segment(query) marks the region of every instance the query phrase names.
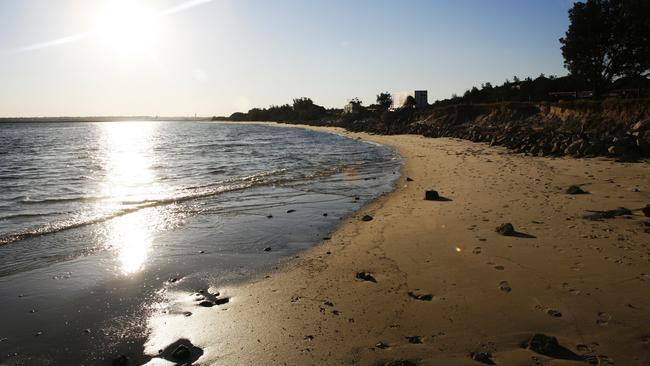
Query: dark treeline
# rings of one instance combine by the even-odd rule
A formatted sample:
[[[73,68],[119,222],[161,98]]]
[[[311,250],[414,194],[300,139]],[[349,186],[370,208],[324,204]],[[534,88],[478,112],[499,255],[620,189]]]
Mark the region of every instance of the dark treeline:
[[[581,78],[571,75],[561,77],[541,75],[534,79],[530,78],[521,79],[515,76],[511,80],[507,79],[503,84],[494,86],[488,82],[483,84],[479,87],[473,87],[465,92],[462,96],[454,95],[450,98],[434,102],[432,106],[444,106],[462,104],[496,103],[501,102],[549,102],[574,99],[593,98],[594,94],[590,87],[589,82]],[[650,80],[643,76],[627,76],[618,79],[608,84],[608,88],[601,92],[600,97],[647,97],[650,87]]]
[[[289,122],[312,122],[338,114],[341,110],[329,109],[329,110],[322,106],[316,104],[309,98],[304,97],[294,99],[292,105],[287,104],[279,106],[271,106],[268,108],[255,108],[251,109],[246,113],[238,112],[234,113],[228,117],[214,117],[213,120],[246,121],[266,121]]]

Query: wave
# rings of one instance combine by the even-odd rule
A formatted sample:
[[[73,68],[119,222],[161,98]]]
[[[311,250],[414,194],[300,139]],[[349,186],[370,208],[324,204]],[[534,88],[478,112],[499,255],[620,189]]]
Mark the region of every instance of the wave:
[[[63,231],[101,223],[147,208],[181,203],[193,200],[216,196],[226,193],[244,190],[257,187],[288,184],[295,184],[299,180],[308,180],[331,175],[341,171],[343,167],[335,167],[308,174],[300,174],[296,177],[284,177],[280,176],[274,179],[262,179],[278,175],[287,169],[263,172],[227,181],[202,186],[186,187],[193,192],[188,194],[165,198],[128,201],[122,201],[121,204],[128,206],[97,217],[78,220],[67,220],[0,236],[0,245],[5,245],[31,238],[57,233]],[[42,203],[75,200],[73,199],[51,199],[37,201]]]
[[[105,197],[89,197],[85,196],[75,197],[55,198],[40,199],[32,199],[28,197],[22,196],[24,197],[20,197],[18,201],[23,204],[31,205],[32,204],[54,204],[59,203],[78,202],[97,201],[107,198]]]
[[[50,212],[48,213],[35,213],[31,214],[29,213],[13,214],[2,216],[0,216],[0,221],[3,220],[17,219],[38,217],[49,216],[53,215],[62,214],[62,212]]]

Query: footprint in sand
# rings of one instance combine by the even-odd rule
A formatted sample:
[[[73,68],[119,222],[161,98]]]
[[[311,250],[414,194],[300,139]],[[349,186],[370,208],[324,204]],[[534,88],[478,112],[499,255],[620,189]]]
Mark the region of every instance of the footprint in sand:
[[[551,316],[556,317],[562,317],[562,313],[560,311],[553,309],[547,309],[546,313]]]
[[[499,285],[499,289],[502,291],[507,292],[511,292],[512,290],[508,281],[501,281]]]
[[[381,349],[389,349],[390,347],[390,345],[386,343],[382,342],[377,342],[379,343],[375,344],[375,347]]]
[[[598,318],[596,321],[597,324],[601,326],[606,326],[608,325],[610,320],[611,320],[611,315],[605,312],[599,312],[598,314]]]
[[[406,336],[407,341],[412,344],[422,344],[423,342],[422,337],[420,336]]]
[[[562,285],[562,288],[570,293],[570,294],[574,295],[578,295],[582,292],[580,290],[573,288],[566,282],[565,281]]]
[[[584,266],[584,264],[580,262],[577,262],[573,264],[574,265],[570,267],[571,270],[578,271],[582,270],[582,269]]]

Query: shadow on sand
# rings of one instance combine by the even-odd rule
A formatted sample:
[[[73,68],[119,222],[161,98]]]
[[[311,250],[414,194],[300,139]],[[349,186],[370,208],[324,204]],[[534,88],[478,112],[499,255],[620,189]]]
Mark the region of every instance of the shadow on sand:
[[[536,236],[529,234],[521,232],[516,231],[510,235],[509,236],[520,238],[534,239]]]

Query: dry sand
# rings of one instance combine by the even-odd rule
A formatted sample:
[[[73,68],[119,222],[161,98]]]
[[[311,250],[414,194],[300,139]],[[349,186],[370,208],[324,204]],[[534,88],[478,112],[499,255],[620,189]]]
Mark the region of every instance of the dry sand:
[[[608,210],[622,206],[636,210],[650,202],[650,163],[621,163],[603,159],[565,159],[526,157],[486,145],[451,139],[434,139],[411,135],[378,136],[327,128],[314,128],[385,144],[396,149],[405,160],[395,191],[381,198],[343,222],[327,241],[283,265],[278,271],[247,286],[219,290],[232,298],[230,303],[218,308],[194,309],[191,317],[177,316],[153,327],[153,337],[148,346],[150,353],[184,336],[205,350],[199,364],[230,365],[333,365],[342,364],[381,365],[394,360],[408,360],[419,365],[481,365],[470,358],[470,352],[486,352],[497,365],[579,365],[585,362],[548,357],[520,347],[536,332],[556,337],[562,346],[596,364],[650,365],[650,234],[645,231],[650,220],[637,210],[630,216],[597,221],[583,219],[588,210]],[[494,232],[497,225],[510,221],[523,236],[506,237]],[[424,201],[424,191],[435,188],[447,201]],[[577,183],[591,194],[567,195],[565,189]],[[370,272],[377,283],[355,279],[357,272]],[[371,222],[359,220],[366,214],[375,217]],[[431,295],[431,300],[413,298],[418,295]]]

